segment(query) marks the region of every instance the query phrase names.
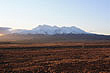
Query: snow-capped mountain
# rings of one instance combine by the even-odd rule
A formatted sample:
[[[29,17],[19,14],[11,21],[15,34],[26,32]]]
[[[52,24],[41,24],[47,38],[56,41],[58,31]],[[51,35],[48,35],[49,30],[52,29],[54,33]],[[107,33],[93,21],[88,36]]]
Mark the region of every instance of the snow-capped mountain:
[[[74,26],[70,27],[60,27],[56,26],[42,25],[37,26],[39,27],[34,28],[31,30],[25,30],[17,29],[19,30],[14,30],[13,33],[26,34],[47,34],[51,35],[56,34],[86,34],[88,33],[83,30],[81,30],[81,29]]]

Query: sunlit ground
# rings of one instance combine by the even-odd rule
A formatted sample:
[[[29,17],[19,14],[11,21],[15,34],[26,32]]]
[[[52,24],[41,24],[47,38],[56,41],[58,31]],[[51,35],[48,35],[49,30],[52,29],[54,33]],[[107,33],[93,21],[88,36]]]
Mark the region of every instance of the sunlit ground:
[[[0,36],[4,36],[4,34],[0,34]]]

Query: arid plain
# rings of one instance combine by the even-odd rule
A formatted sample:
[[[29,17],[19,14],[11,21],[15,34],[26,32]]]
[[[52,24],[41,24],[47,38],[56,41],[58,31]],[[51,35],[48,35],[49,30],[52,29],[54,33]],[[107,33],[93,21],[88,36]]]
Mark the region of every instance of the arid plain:
[[[74,43],[70,42],[72,43],[59,43],[41,44],[43,45],[37,44],[32,44],[27,46],[25,43],[25,45],[17,44],[1,44],[0,47],[1,47],[0,52],[0,73],[110,73],[110,43],[90,43]]]

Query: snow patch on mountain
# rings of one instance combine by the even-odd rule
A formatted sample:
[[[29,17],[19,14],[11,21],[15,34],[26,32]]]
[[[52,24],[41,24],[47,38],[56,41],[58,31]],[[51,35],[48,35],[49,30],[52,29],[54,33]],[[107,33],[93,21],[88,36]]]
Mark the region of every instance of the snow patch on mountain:
[[[39,25],[38,27],[31,29],[33,30],[28,30],[18,29],[13,31],[13,33],[26,34],[47,34],[51,35],[58,34],[89,34],[83,30],[81,30],[81,29],[74,26],[70,27],[61,27],[55,26],[43,25]]]

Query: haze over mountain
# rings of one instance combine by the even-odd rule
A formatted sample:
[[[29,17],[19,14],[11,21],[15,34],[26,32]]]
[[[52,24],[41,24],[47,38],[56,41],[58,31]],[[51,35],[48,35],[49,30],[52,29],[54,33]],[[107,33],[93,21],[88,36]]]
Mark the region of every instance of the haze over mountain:
[[[90,34],[85,31],[81,29],[74,26],[70,27],[61,27],[55,26],[43,25],[39,25],[38,27],[31,29],[33,30],[19,29],[12,30],[9,32],[13,33],[22,34],[46,34],[50,35],[59,34]]]
[[[7,34],[11,33],[10,30],[11,28],[4,27],[0,27],[0,34]]]

